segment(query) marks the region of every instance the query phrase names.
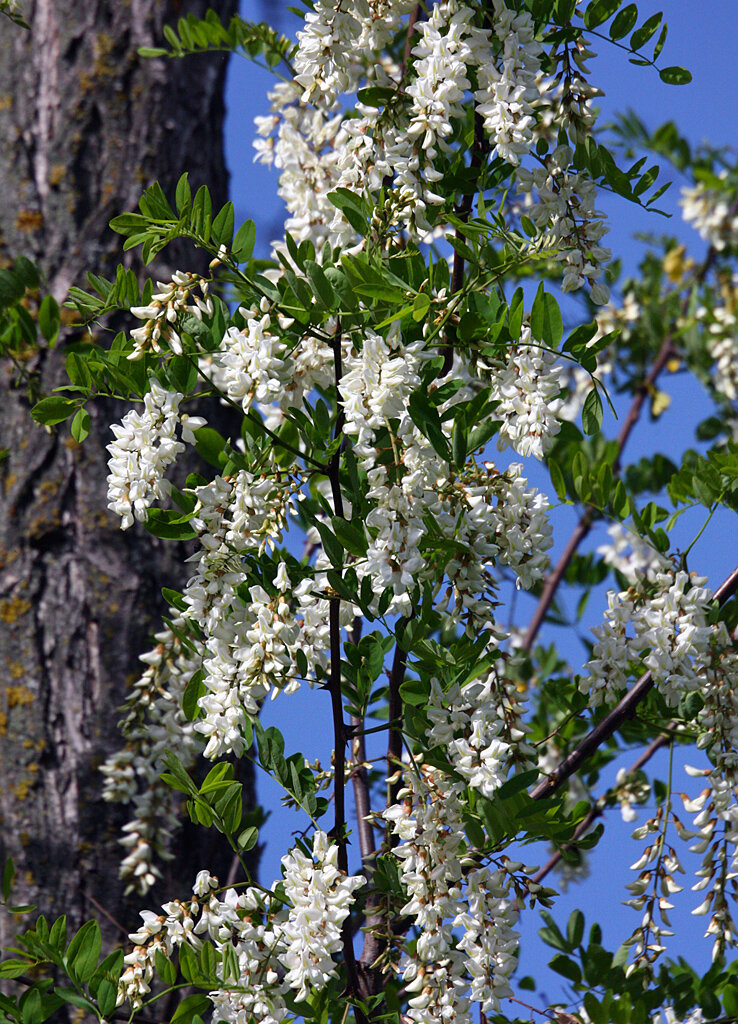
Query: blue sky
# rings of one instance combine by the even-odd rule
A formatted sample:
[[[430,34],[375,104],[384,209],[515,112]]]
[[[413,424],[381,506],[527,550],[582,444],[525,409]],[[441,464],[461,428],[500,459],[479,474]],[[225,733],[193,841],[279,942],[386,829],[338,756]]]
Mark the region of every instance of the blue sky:
[[[736,43],[738,36],[738,3],[734,0],[663,0],[662,5],[646,0],[639,4],[640,21],[664,7],[670,31],[659,63],[684,65],[692,71],[693,83],[684,87],[665,86],[653,69],[630,66],[626,54],[604,41],[592,40],[599,57],[591,62],[591,80],[606,92],[600,103],[604,120],[632,106],[651,129],[671,118],[694,145],[708,139],[714,145],[735,146],[738,117]],[[251,216],[257,223],[257,253],[267,255],[270,240],[278,235],[281,217],[274,172],[253,162],[253,116],[267,112],[266,94],[272,75],[237,57],[230,65],[227,93],[226,145],[237,223]],[[558,900],[554,915],[563,923],[574,906],[583,909],[589,923],[596,919],[604,926],[606,944],[614,948],[639,923],[640,914],[621,906],[625,883],[633,878],[627,866],[639,856],[641,846],[630,839],[631,826],[622,826],[617,811],[608,818],[608,835],[591,856],[591,879],[573,887]],[[672,407],[654,424],[644,422],[635,433],[628,453],[632,456],[655,450],[675,456],[693,441],[692,427],[705,413],[684,379],[672,376],[663,384],[672,396]],[[265,709],[265,721],[279,725],[286,735],[287,748],[329,761],[330,738],[321,727],[321,716],[329,712],[327,693],[303,691],[295,696],[281,697]],[[630,237],[638,230],[677,234],[697,256],[705,249],[699,237],[676,216],[669,221],[649,216],[616,197],[603,196],[601,205],[612,221],[608,244],[632,271],[643,248]],[[670,941],[670,954],[682,954],[702,969],[708,967],[711,943],[701,938],[707,919],[690,917],[688,909],[699,902],[698,894],[686,892],[675,898],[674,925],[678,936]],[[263,784],[259,778],[261,796],[273,815],[263,834],[268,843],[262,863],[262,883],[279,875],[279,856],[285,851],[291,830],[304,824],[280,810],[277,788]],[[550,1000],[565,999],[563,980],[541,969],[554,953],[537,940],[538,914],[524,914],[521,923],[523,938],[520,974],[534,973]],[[715,587],[735,562],[735,524],[726,515],[695,552],[696,561]],[[274,12],[286,15],[286,4],[244,0],[242,16],[261,21]],[[680,183],[676,178],[671,192],[659,205],[675,212]],[[564,510],[558,525],[561,545],[566,540],[568,510]],[[653,762],[663,774],[666,756]],[[613,435],[618,425],[609,423]]]

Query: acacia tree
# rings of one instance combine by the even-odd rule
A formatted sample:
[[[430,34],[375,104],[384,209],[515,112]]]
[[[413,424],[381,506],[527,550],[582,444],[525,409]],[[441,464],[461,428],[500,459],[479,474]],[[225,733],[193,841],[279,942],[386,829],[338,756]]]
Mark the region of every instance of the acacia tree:
[[[129,701],[124,745],[104,766],[109,796],[133,806],[123,871],[145,893],[166,843],[138,812],[139,780],[168,823],[181,793],[192,821],[221,833],[234,855],[232,878],[218,880],[204,863],[190,893],[178,893],[101,963],[96,921],[68,940],[63,923],[39,922],[22,934],[1,973],[26,980],[24,994],[1,1001],[7,1018],[34,1024],[66,1000],[103,1018],[154,1012],[162,993],[187,992],[171,1018],[183,1024],[212,1011],[214,1021],[347,1020],[455,1021],[505,1019],[518,959],[517,917],[542,908],[555,969],[572,985],[570,1005],[537,1008],[550,1018],[643,1023],[661,1009],[668,1019],[735,1017],[738,991],[726,954],[734,942],[736,763],[736,568],[711,586],[673,533],[685,508],[703,509],[702,533],[719,507],[736,510],[734,261],[738,247],[737,171],[720,153],[691,151],[672,124],[651,135],[631,116],[610,137],[598,131],[589,66],[593,36],[616,42],[668,86],[690,81],[684,68],[660,65],[667,27],[614,0],[493,0],[489,3],[317,0],[293,43],[262,25],[186,17],[150,57],[239,48],[278,71],[270,115],[258,119],[258,157],[277,166],[288,219],[269,261],[253,260],[255,228],[181,177],[171,202],[158,184],[111,224],[149,262],[174,239],[187,238],[213,257],[207,275],[183,271],[141,289],[130,271],[70,293],[79,314],[94,318],[126,307],[139,324],[70,364],[70,383],[37,403],[34,416],[84,437],[87,401],[99,395],[136,402],[112,429],[107,500],[123,527],[193,544],[188,586],[167,592],[171,612]],[[604,811],[619,803],[628,818],[647,800],[657,808],[634,832],[646,844],[629,887],[635,925],[616,952],[602,948],[600,926],[576,910],[563,927],[548,876],[560,860],[576,864],[600,838]],[[690,176],[683,211],[709,244],[701,262],[667,239],[647,255],[638,278],[618,283],[595,195],[606,188],[648,212],[663,192],[649,149]],[[665,368],[691,373],[715,407],[697,431],[702,448],[626,462],[630,435],[649,404],[656,414]],[[256,883],[242,858],[259,841],[259,816],[244,820],[234,764],[251,759],[281,785],[301,831],[272,887]],[[262,726],[258,712],[268,694],[284,702],[304,684],[314,688],[315,712],[331,721],[335,749],[328,769],[285,747],[279,728]],[[708,915],[714,965],[705,977],[667,961],[670,901],[690,886],[700,891],[698,913]],[[545,622],[565,623],[562,592],[598,599],[607,580],[606,607],[580,667],[538,639]],[[651,756],[662,747],[693,747],[687,780],[649,778]],[[227,437],[187,408],[207,394],[239,413],[240,431]],[[552,566],[552,503],[572,504],[580,518]],[[634,766],[603,793],[596,788],[601,770],[631,748]],[[27,973],[47,962],[66,970],[73,985],[55,989]],[[694,885],[682,878],[681,845],[703,855]],[[528,483],[526,465],[538,461],[550,478],[549,497]],[[189,448],[202,456],[202,472],[177,477],[176,463]],[[610,522],[611,544],[592,552],[585,544],[595,524]],[[526,867],[530,843],[556,848],[541,868]],[[200,755],[216,763],[198,785],[192,767]],[[627,407],[612,438],[611,395]],[[625,169],[628,150],[646,151]]]

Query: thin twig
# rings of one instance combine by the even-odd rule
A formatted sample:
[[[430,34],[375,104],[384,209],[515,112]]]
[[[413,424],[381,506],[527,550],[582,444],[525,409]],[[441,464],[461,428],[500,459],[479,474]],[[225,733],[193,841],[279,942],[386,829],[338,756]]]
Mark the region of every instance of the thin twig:
[[[129,934],[126,928],[110,914],[108,910],[103,906],[87,891],[85,891],[85,898],[108,920],[121,932],[124,934],[127,940]]]
[[[401,79],[404,78],[409,62],[412,50],[412,38],[416,25],[420,18],[421,12],[421,3],[416,3],[410,14],[408,22],[407,32],[401,68]]]
[[[607,806],[606,796],[601,796],[591,807],[587,814],[577,827],[570,841],[554,852],[547,862],[531,878],[531,882],[538,884],[555,868],[562,858],[566,850],[574,848],[577,841],[584,835],[595,820],[603,815]],[[630,767],[627,774],[633,774],[644,766],[653,756],[660,749],[674,738],[673,726],[670,726],[667,732],[662,733],[647,747]]]

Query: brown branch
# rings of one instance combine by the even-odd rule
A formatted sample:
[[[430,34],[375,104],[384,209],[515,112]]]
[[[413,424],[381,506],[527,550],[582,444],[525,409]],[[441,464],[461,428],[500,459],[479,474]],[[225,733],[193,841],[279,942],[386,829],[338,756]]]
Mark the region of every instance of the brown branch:
[[[563,552],[553,571],[547,575],[539,600],[522,644],[522,649],[528,652],[532,649],[533,644],[570,562],[577,549],[589,532],[593,523],[593,514],[591,509],[587,509],[575,527]]]
[[[412,50],[412,36],[416,25],[420,18],[422,12],[421,3],[416,3],[409,16],[407,32],[401,67],[401,80],[404,78],[409,62]]]
[[[595,750],[615,733],[625,721],[633,717],[639,705],[653,686],[652,672],[646,671],[616,706],[584,738],[570,754],[566,756],[547,778],[535,786],[530,795],[535,800],[546,798],[552,794],[572,775],[581,767]],[[713,595],[721,607],[738,591],[738,567],[723,582]]]
[[[601,796],[592,806],[585,817],[577,827],[570,841],[554,852],[547,862],[531,878],[531,883],[540,884],[543,880],[556,866],[562,858],[566,850],[574,848],[577,841],[584,835],[595,820],[603,815],[607,805],[606,796]],[[630,767],[627,774],[633,774],[641,768],[652,758],[655,753],[674,738],[673,727],[669,727],[669,731],[661,734],[647,747]]]

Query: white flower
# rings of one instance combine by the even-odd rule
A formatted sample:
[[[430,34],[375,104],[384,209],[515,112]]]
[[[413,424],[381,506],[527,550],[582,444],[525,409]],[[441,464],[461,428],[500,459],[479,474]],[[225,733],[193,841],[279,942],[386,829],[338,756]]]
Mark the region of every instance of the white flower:
[[[321,989],[335,973],[333,956],[342,949],[341,929],[354,901],[354,891],[366,883],[362,876],[347,876],[339,871],[337,864],[338,846],[330,843],[325,833],[319,830],[314,834],[312,858],[308,858],[297,849],[282,858],[285,883],[285,895],[292,905],[283,930],[283,939],[287,948],[279,956],[287,970],[285,984],[297,991],[297,1000],[305,999],[310,988]]]
[[[502,420],[497,445],[501,451],[510,446],[519,454],[542,459],[551,446],[561,427],[560,421],[556,414],[563,381],[563,370],[557,362],[556,354],[532,343],[530,326],[524,325],[520,340],[510,351],[506,365],[492,372],[493,387],[492,398],[499,401],[494,417]]]
[[[166,391],[153,379],[145,397],[143,413],[131,409],[121,423],[111,428],[116,439],[106,447],[110,454],[108,484],[108,507],[121,517],[121,529],[128,529],[136,519],[143,520],[153,500],[167,498],[170,492],[170,484],[164,477],[166,470],[185,449],[185,444],[176,439],[175,429],[180,422],[179,405],[183,397],[180,393]],[[195,442],[193,431],[206,424],[201,417],[183,417],[182,436],[185,441]]]

